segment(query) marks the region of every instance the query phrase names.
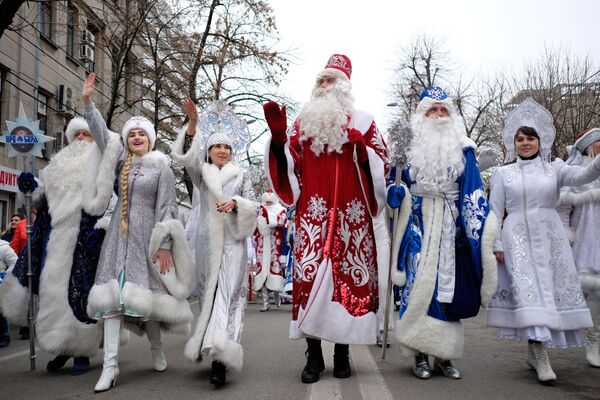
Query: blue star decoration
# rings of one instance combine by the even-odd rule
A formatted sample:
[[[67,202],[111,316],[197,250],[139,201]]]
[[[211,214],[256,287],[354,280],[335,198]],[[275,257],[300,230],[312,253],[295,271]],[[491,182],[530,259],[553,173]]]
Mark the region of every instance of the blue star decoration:
[[[30,155],[38,157],[42,157],[42,150],[45,143],[55,139],[44,135],[44,131],[40,130],[39,125],[39,120],[33,121],[28,119],[22,103],[19,108],[19,114],[16,121],[6,121],[7,130],[0,138],[0,143],[5,143],[9,157],[13,157],[17,155]]]

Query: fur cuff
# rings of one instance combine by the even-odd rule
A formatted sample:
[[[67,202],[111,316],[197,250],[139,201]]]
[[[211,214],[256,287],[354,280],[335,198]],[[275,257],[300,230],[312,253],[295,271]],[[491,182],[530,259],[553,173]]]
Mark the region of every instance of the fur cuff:
[[[490,211],[485,222],[484,231],[483,230],[481,251],[483,274],[482,282],[480,290],[481,304],[484,308],[488,306],[497,289],[498,273],[498,268],[495,256],[493,252],[493,248],[495,237],[498,227],[497,217],[494,212]]]
[[[183,150],[185,141],[186,131],[189,124],[185,124],[178,132],[178,135],[176,140],[171,148],[171,152],[170,154],[173,159],[181,164],[186,167],[190,167],[193,166],[195,160],[200,156],[201,144],[201,134],[195,134],[191,146],[185,154]]]
[[[165,239],[171,237],[171,249],[174,265],[168,272],[161,274],[159,263],[152,263],[161,280],[171,295],[178,300],[185,300],[189,297],[194,281],[194,273],[191,254],[185,236],[183,225],[178,220],[172,219],[157,223],[154,228],[151,236],[148,257],[151,259]]]
[[[257,203],[237,195],[231,198],[236,201],[237,207],[237,212],[228,213],[226,216],[229,227],[232,234],[236,240],[242,240],[251,235],[256,230],[258,211]]]

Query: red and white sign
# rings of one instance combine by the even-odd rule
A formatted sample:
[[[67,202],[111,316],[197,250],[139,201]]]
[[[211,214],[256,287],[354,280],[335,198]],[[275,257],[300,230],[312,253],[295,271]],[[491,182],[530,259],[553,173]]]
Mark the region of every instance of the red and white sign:
[[[1,166],[0,167],[0,190],[8,191],[13,192],[19,192],[17,181],[19,175],[20,175],[21,171]]]

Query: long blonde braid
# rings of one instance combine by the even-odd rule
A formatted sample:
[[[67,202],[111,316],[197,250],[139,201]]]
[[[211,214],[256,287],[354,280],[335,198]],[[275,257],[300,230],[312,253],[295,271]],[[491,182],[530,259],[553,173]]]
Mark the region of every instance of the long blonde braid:
[[[120,230],[123,235],[127,235],[128,229],[127,221],[128,207],[128,179],[133,158],[133,153],[129,152],[123,167],[122,173],[120,181],[120,185],[122,200],[121,219]]]

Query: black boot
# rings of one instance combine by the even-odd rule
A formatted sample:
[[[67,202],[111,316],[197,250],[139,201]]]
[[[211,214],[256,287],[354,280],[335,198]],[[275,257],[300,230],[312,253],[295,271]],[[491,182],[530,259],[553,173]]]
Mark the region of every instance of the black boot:
[[[212,371],[209,379],[210,383],[214,384],[216,387],[220,387],[224,385],[226,380],[226,366],[222,363],[218,361],[212,361]]]
[[[320,377],[319,373],[324,371],[325,368],[324,363],[321,346],[321,341],[317,339],[306,338],[308,347],[306,352],[307,362],[303,370],[301,375],[301,379],[303,383],[313,383],[318,381]]]
[[[349,360],[349,345],[345,344],[340,344],[336,343],[334,347],[334,361],[333,376],[337,378],[342,379],[350,377],[352,373]]]
[[[48,372],[53,372],[57,371],[62,368],[71,357],[66,355],[59,355],[47,363],[47,368],[46,368]]]

